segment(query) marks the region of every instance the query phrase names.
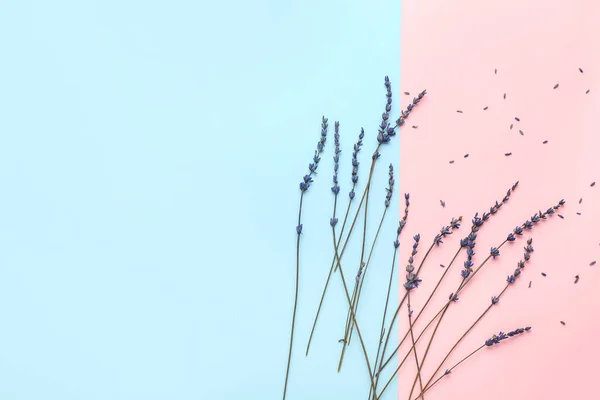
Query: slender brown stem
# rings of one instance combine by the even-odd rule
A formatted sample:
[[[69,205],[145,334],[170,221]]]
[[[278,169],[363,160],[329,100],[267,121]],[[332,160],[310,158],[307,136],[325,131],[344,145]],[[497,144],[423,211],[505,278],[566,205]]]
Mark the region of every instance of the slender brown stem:
[[[411,338],[413,351],[414,351],[415,359],[417,370],[417,374],[420,386],[421,393],[423,393],[423,388],[421,376],[421,366],[420,366],[416,348],[415,346],[415,342],[413,330],[412,317],[412,313],[410,299],[410,290],[407,297],[408,298],[407,303],[408,310],[409,326],[409,330]],[[412,397],[412,393],[414,389],[414,383],[408,398],[410,399]]]
[[[429,390],[442,379],[450,373],[462,363],[485,347],[486,347],[486,344],[483,344],[476,349],[468,355],[462,359],[450,368],[448,369],[449,373],[445,373],[438,377],[431,385],[427,386],[423,392],[413,400],[416,400],[423,396],[423,394]]]
[[[324,299],[335,264],[336,258],[334,254],[334,258],[332,260],[331,265],[328,276],[326,280],[319,304],[313,323],[306,350],[306,356],[308,355],[313,336],[316,328],[317,320],[318,320],[323,303]],[[345,216],[339,236],[337,242],[337,246],[341,245],[340,244],[347,221],[351,205],[349,201]],[[337,202],[337,195],[336,200]],[[334,207],[335,210],[335,204]]]
[[[486,309],[469,328],[457,341],[453,346],[433,373],[431,377],[425,386],[427,387],[431,382],[437,373],[444,363],[460,343],[476,325],[489,311],[494,305],[492,302]],[[511,284],[506,284],[505,288],[502,291],[497,297],[500,298]]]
[[[367,272],[370,265],[370,262],[374,249],[376,243],[387,211],[387,206],[383,212],[381,219],[370,249],[361,279],[354,305],[355,314],[359,313],[358,312],[358,307],[364,281],[365,281]],[[353,330],[353,324],[350,328],[350,331],[348,340],[348,344],[352,343],[351,342]]]
[[[444,272],[438,281],[423,307],[418,314],[414,320],[416,324],[420,317],[430,302],[440,285],[442,281],[445,277],[459,254],[463,247],[461,246],[457,251],[451,261],[446,268]],[[381,369],[385,368],[397,352],[404,342],[408,336],[409,332],[407,330],[399,344],[383,365],[382,364]]]
[[[375,390],[374,379],[371,370],[371,365],[369,360],[367,351],[355,316],[353,309],[351,309],[352,313],[351,314],[356,327],[357,334],[359,338],[367,366],[372,390]],[[348,303],[348,305],[352,305],[343,271],[341,264],[338,264],[338,266],[344,289]],[[335,233],[333,236],[333,241],[335,249],[337,255],[337,246],[335,240]],[[333,226],[332,228],[332,233],[334,233]]]
[[[461,292],[472,279],[476,274],[487,262],[491,258],[490,254],[468,278],[462,280],[454,294],[457,295]],[[447,308],[454,300],[448,300],[447,302],[438,312],[428,323],[421,333],[417,338],[415,342],[418,343],[420,339],[425,332],[429,327],[437,318],[440,314],[444,313]],[[380,393],[380,397],[388,386],[389,386],[397,374],[410,353],[414,349],[414,345],[408,352],[403,361],[399,365],[388,381],[384,388]],[[501,243],[497,248],[499,249],[506,241],[506,240]],[[379,368],[379,375],[383,369]]]
[[[283,395],[283,400],[285,400],[287,391],[287,387],[289,375],[291,360],[293,344],[293,340],[295,327],[295,320],[296,316],[299,287],[298,288],[299,282],[300,246],[300,233],[297,234],[296,268],[295,291],[294,304],[292,320],[289,351],[286,372]],[[305,192],[303,191],[300,197],[300,201],[298,217],[298,226],[301,222],[301,217],[303,198]]]
[[[397,255],[397,248],[395,248],[393,257],[389,280],[388,287],[382,320],[379,338],[378,341],[378,348],[374,365],[373,375],[377,372],[376,369],[379,358],[382,345],[385,328],[386,317],[393,278],[395,266],[395,263]],[[371,398],[372,391],[370,391],[368,398]]]

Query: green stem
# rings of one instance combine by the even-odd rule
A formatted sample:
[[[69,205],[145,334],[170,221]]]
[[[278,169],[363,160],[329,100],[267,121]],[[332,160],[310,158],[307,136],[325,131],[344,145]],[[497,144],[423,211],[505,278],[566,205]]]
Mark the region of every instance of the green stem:
[[[299,275],[300,253],[300,233],[297,234],[296,268],[295,291],[294,304],[292,320],[290,339],[289,351],[286,372],[283,395],[283,400],[285,400],[287,391],[287,387],[289,375],[291,360],[293,344],[293,340],[295,327],[295,323],[297,307],[299,287]],[[298,217],[298,225],[300,225],[302,208],[303,198],[305,192],[303,191],[300,198],[300,201]]]
[[[375,391],[374,379],[371,371],[371,367],[366,348],[354,313],[351,308],[352,314],[352,318],[356,326],[357,334],[359,338],[367,366],[370,378],[371,388]],[[348,305],[352,305],[343,271],[341,264],[338,264],[338,266],[344,289],[348,303]],[[335,240],[335,234],[332,226],[333,239],[336,255],[337,253],[337,246]]]
[[[318,320],[325,296],[334,267],[336,258],[334,254],[334,258],[332,260],[331,265],[328,276],[326,280],[317,311],[314,320],[309,338],[307,345],[306,352],[306,356],[308,355],[313,336],[316,328],[317,320]],[[351,205],[351,202],[349,202],[338,240],[337,245],[339,247],[347,221]]]
[[[366,278],[367,271],[369,267],[371,258],[374,250],[375,245],[377,240],[385,217],[387,210],[387,206],[383,213],[370,249],[366,264],[360,282],[360,284],[354,306],[355,314],[359,313],[358,312],[358,306],[360,299],[361,294],[364,281]],[[353,328],[353,324],[350,328],[349,341],[349,345],[352,338]]]
[[[379,359],[381,349],[383,340],[383,336],[385,331],[385,325],[386,317],[393,278],[397,253],[397,248],[395,248],[392,263],[386,298],[382,320],[379,337],[378,344],[378,348],[374,365],[373,375],[377,372],[376,370]],[[369,391],[369,398],[371,398],[372,391]]]
[[[450,373],[462,363],[472,356],[478,352],[486,346],[487,345],[483,344],[450,368],[448,370]],[[426,387],[424,391],[417,397],[413,400],[416,400],[423,396],[423,394],[429,390],[442,379],[448,374],[445,373],[439,377],[430,385]]]
[[[415,342],[413,330],[412,317],[412,312],[410,304],[410,290],[407,297],[408,298],[407,302],[409,322],[409,330],[411,338],[412,343],[412,347],[414,351],[415,358],[417,370],[417,376],[419,381],[421,393],[423,393],[423,387],[421,377],[421,366],[420,366],[416,348],[415,346]],[[410,399],[412,397],[412,393],[414,389],[414,383],[408,398]]]

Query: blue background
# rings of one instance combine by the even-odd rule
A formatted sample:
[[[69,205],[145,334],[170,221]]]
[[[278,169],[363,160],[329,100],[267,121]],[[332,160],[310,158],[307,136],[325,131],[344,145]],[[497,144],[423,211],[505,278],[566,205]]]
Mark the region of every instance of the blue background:
[[[321,115],[341,122],[342,162],[340,176],[344,206],[349,188],[351,146],[363,125],[367,132],[361,172],[367,171],[384,102],[383,75],[390,75],[396,96],[399,92],[399,1],[239,1],[235,2],[159,1],[24,1],[0,2],[0,389],[1,399],[280,399],[285,372],[294,287],[295,226],[300,184],[319,136]],[[303,356],[309,329],[330,264],[332,249],[328,223],[331,212],[332,133],[315,183],[306,197],[298,319],[288,399],[364,399],[368,390],[367,373],[357,340],[350,348],[341,374],[336,372],[346,304],[338,277],[334,275],[309,358]],[[370,349],[374,353],[398,214],[396,197],[386,219],[378,252],[366,281],[359,319]],[[375,176],[370,239],[382,209],[388,162],[399,162],[397,137],[385,150]],[[356,240],[348,257],[347,275],[353,276],[358,265]],[[393,387],[386,398],[395,398]]]

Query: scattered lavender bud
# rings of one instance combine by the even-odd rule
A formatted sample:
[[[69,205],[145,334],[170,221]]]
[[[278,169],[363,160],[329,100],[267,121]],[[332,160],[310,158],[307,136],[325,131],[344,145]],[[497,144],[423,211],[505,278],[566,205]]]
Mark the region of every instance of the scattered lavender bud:
[[[463,111],[459,110],[457,110],[457,113],[463,113]]]
[[[519,133],[522,135],[524,135],[524,132],[521,130],[519,130]]]
[[[583,72],[582,68],[579,68],[580,73],[584,73]]]
[[[446,267],[442,264],[440,264],[440,267],[444,268]]]
[[[585,93],[586,94],[588,94],[590,92],[589,88]]]
[[[464,158],[467,158],[469,155],[470,154],[466,154],[465,153]]]
[[[554,87],[554,89],[557,89],[559,86],[558,82]]]
[[[410,93],[408,92],[404,92],[405,95],[410,95]]]
[[[503,98],[506,99],[506,93],[504,93]]]
[[[532,281],[530,281],[529,284],[528,288],[531,288]]]
[[[516,117],[515,116],[515,120],[519,122],[520,120],[520,118]]]
[[[581,213],[580,212],[576,212],[577,215],[581,215]]]
[[[547,276],[547,274],[543,272],[541,272],[541,275],[545,277]]]
[[[548,140],[544,140],[543,143],[543,144],[547,144],[548,142]]]
[[[495,74],[497,74],[497,69],[495,69]]]
[[[590,185],[590,187],[594,187],[595,186],[595,182],[592,182]]]
[[[488,106],[487,106],[483,108],[484,111],[488,109]]]
[[[452,164],[454,163],[454,160],[450,160],[449,163]]]
[[[417,129],[418,127],[418,125],[413,125],[412,127],[413,129]]]
[[[560,215],[562,214],[557,214],[558,217],[562,219],[564,219],[564,216]]]
[[[583,203],[582,202],[582,198],[579,199],[579,204]]]
[[[503,154],[506,156],[510,156],[513,154],[510,152]]]
[[[577,284],[579,280],[579,275],[577,275],[576,274],[574,283]]]
[[[596,261],[593,261],[588,265],[593,266],[596,264]]]
[[[446,203],[442,200],[440,200],[440,203],[442,207],[445,207]]]
[[[511,124],[510,127],[511,131],[513,128],[513,124]]]
[[[565,322],[561,320],[560,323],[564,326],[567,324]]]

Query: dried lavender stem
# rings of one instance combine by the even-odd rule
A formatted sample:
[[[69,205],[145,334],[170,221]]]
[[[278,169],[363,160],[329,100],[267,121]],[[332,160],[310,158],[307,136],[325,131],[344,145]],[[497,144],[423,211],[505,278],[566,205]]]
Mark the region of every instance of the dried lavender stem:
[[[328,286],[334,267],[336,258],[334,255],[329,272],[321,297],[318,308],[316,313],[311,331],[307,345],[306,352],[306,356],[308,355],[310,347],[316,326],[317,322]],[[342,239],[343,234],[347,221],[351,205],[351,202],[349,202],[346,212],[345,216],[337,243],[337,246],[339,246]]]
[[[420,339],[429,327],[437,318],[441,314],[445,312],[445,311],[453,301],[449,300],[428,323],[416,339],[415,343],[418,343]],[[476,274],[491,257],[490,254],[471,275],[467,278],[462,281],[455,293],[455,295],[458,295],[462,289],[467,285]],[[408,352],[403,361],[399,365],[388,381],[384,388],[380,394],[380,397],[383,392],[391,383],[396,376],[402,366],[414,348],[414,345]],[[506,239],[501,245],[497,247],[499,250],[506,241]],[[378,373],[381,373],[382,369],[381,367]],[[391,359],[391,358],[385,363],[387,364]]]
[[[385,355],[385,351],[387,347],[392,329],[401,308],[405,301],[407,297],[407,293],[405,293],[398,306],[391,320],[390,325],[387,331],[386,339],[384,343],[382,355],[382,361],[383,359],[383,355]],[[422,267],[424,262],[433,248],[435,244],[432,244],[426,253],[417,270],[416,275],[418,275]],[[379,369],[381,371],[381,365]]]
[[[365,253],[367,226],[368,207],[370,188],[367,192],[365,204],[364,214],[363,229],[363,234],[361,250],[361,256],[360,260],[359,267],[363,265]],[[350,311],[348,310],[347,322],[345,332],[345,338],[347,338],[343,345],[349,345],[351,341],[351,332],[353,327],[351,323],[350,315]],[[356,305],[359,295],[360,289],[358,288],[359,282],[356,282],[353,291],[353,300],[352,307],[354,307],[356,314]],[[360,283],[360,287],[362,287],[362,279],[364,279],[364,275],[369,265],[365,265],[362,277],[361,276]]]
[[[431,377],[425,386],[426,387],[429,385],[439,370],[447,359],[460,343],[476,325],[489,311],[495,304],[490,304],[486,309],[477,319],[465,333],[461,336],[453,346],[433,373]],[[511,284],[507,284],[500,294],[496,297],[500,298]]]
[[[296,268],[295,291],[294,304],[291,329],[289,350],[285,381],[284,386],[283,396],[283,400],[285,400],[287,391],[287,386],[291,361],[293,342],[295,327],[296,312],[297,310],[299,278],[300,250],[300,233],[297,234]],[[303,198],[305,192],[303,191],[300,197],[300,201],[298,217],[298,227],[301,223],[301,214],[302,210]]]
[[[376,374],[377,363],[379,359],[382,342],[385,329],[385,323],[391,289],[392,284],[396,258],[397,256],[397,248],[395,248],[392,263],[386,298],[380,331],[378,343],[378,348],[374,365],[373,374]],[[369,393],[368,398],[371,398],[372,389]]]
[[[374,249],[377,240],[385,217],[388,208],[386,207],[383,212],[379,225],[372,243],[362,276],[355,301],[354,307],[355,311],[355,315],[357,313],[364,280],[366,279],[366,275]],[[352,336],[353,330],[353,326],[350,327],[350,332],[348,340],[348,344],[350,344]]]
[[[486,344],[483,344],[450,368],[449,367],[448,371],[452,371],[462,363],[485,347],[486,347]],[[434,381],[431,385],[427,386],[423,392],[417,397],[413,400],[416,400],[423,396],[423,394],[429,390],[442,379],[448,374],[443,374]]]
[[[414,320],[414,323],[416,323],[433,297],[438,288],[459,254],[463,247],[459,247],[459,250],[455,254],[451,261],[445,269],[444,273],[441,276],[426,302]],[[399,344],[394,351],[388,358],[385,363],[381,367],[381,369],[385,368],[385,367],[394,356],[407,338],[409,334],[408,329],[399,343]]]
[[[417,370],[417,375],[420,386],[421,393],[424,393],[423,388],[421,376],[421,366],[419,362],[417,351],[415,345],[415,340],[413,330],[412,316],[412,312],[410,302],[410,290],[407,297],[407,303],[409,323],[409,330],[411,338],[412,343],[412,347],[414,350],[415,359]],[[409,396],[409,400],[412,396],[412,392],[414,388],[414,383]]]
[[[371,367],[366,348],[354,313],[353,309],[351,309],[351,315],[356,327],[357,334],[359,338],[369,373],[371,386],[372,390],[375,390],[374,379],[371,371]],[[338,264],[339,270],[347,300],[349,305],[351,305],[351,301],[343,271],[341,264]],[[332,226],[333,240],[334,246],[336,254],[338,253],[338,249],[337,245],[335,241],[335,232]]]
[[[353,295],[350,303],[346,322],[342,347],[338,367],[338,373],[341,369],[346,349],[349,344],[349,329],[352,322],[352,318],[350,318],[350,315],[355,313],[353,307],[357,293],[358,282],[356,282],[353,291]],[[370,182],[367,183],[367,188],[365,188],[366,198],[365,202],[364,225],[362,246],[360,264],[359,268],[363,265],[367,223],[367,208],[369,196],[369,190]]]

